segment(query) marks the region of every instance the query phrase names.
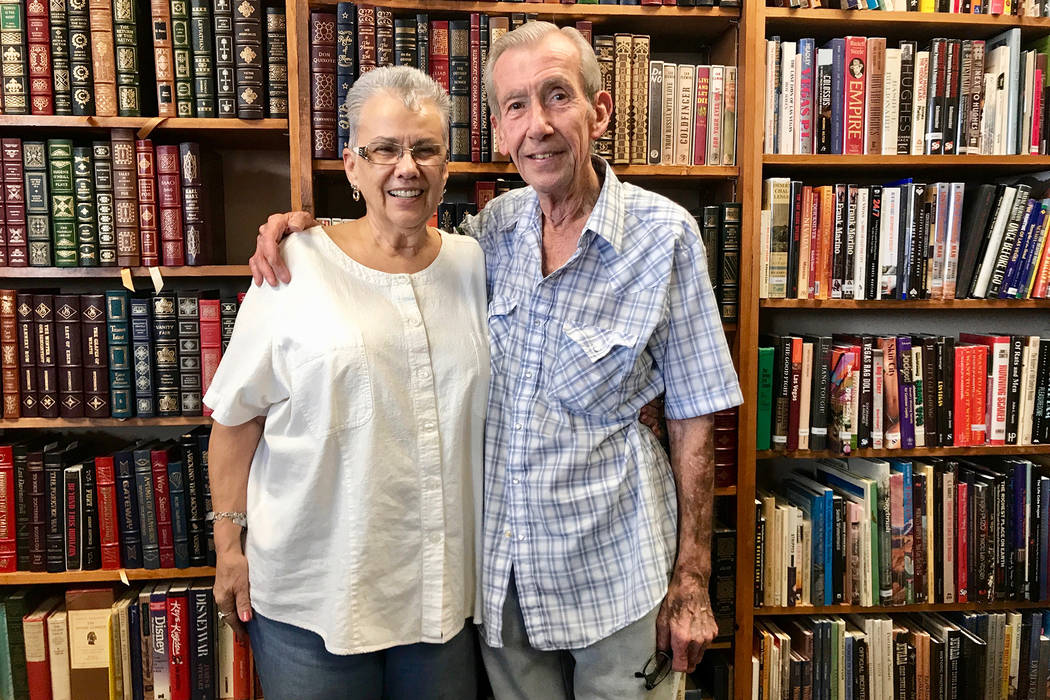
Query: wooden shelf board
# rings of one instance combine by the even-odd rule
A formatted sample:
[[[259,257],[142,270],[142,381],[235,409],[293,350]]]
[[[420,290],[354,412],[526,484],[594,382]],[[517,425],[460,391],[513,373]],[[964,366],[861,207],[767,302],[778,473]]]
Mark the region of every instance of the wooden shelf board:
[[[77,279],[110,278],[119,279],[122,268],[116,267],[84,267],[68,268],[46,267],[0,267],[0,279],[8,278],[15,279]],[[248,265],[212,265],[208,266],[157,267],[163,277],[197,278],[246,277],[252,275]],[[143,267],[129,268],[134,277],[149,277],[151,268]]]
[[[806,170],[861,170],[882,169],[887,170],[905,168],[927,170],[966,168],[980,168],[992,170],[1024,170],[1029,171],[1050,169],[1050,156],[1016,155],[1005,156],[983,155],[924,155],[920,156],[890,155],[857,155],[853,156],[833,155],[781,155],[765,154],[763,158],[763,164],[770,167]]]
[[[423,10],[434,13],[448,12],[457,13],[479,12],[493,15],[507,15],[513,13],[535,13],[541,18],[551,17],[569,19],[578,19],[618,17],[636,18],[641,17],[657,17],[666,21],[685,19],[709,19],[713,18],[738,19],[741,14],[741,7],[697,7],[622,5],[527,3],[508,5],[501,2],[471,2],[456,0],[390,0],[383,3],[383,7],[393,10]],[[335,6],[338,0],[314,0],[310,5],[320,7]]]
[[[175,416],[160,418],[130,418],[126,419],[106,418],[85,418],[71,419],[49,418],[29,418],[7,419],[0,420],[0,429],[21,429],[25,428],[44,429],[119,427],[142,427],[193,426],[211,423],[210,417]]]
[[[725,179],[737,177],[740,169],[735,166],[614,166],[613,169],[618,177],[645,178],[694,178]],[[517,175],[517,171],[513,163],[478,163],[450,162],[447,167],[451,176],[464,175],[487,176]],[[327,159],[314,159],[312,169],[316,172],[343,172],[343,164],[341,160]]]
[[[0,574],[0,585],[69,584],[115,582],[121,581],[120,570],[93,570],[57,573],[35,572],[17,572]],[[125,569],[124,571],[128,580],[182,579],[215,576],[214,567],[192,567],[185,569]]]
[[[737,488],[734,484],[734,486],[722,487],[715,487],[715,496],[735,496],[737,493]]]
[[[150,117],[96,117],[74,116],[8,115],[0,115],[0,127],[60,128],[64,129],[79,128],[91,129],[128,128],[137,129],[146,125],[156,118]],[[165,118],[154,128],[164,130],[258,131],[268,131],[285,132],[289,129],[288,119],[265,119],[255,120],[212,118]]]
[[[1015,445],[999,446],[985,446],[971,447],[940,447],[907,449],[872,449],[854,450],[847,454],[829,450],[823,451],[799,451],[793,452],[769,450],[756,452],[756,459],[792,458],[801,459],[813,459],[827,457],[900,457],[951,456],[1038,455],[1050,454],[1050,445],[1033,445],[1019,446]]]
[[[732,648],[732,639],[717,639],[710,643],[706,648],[706,650],[728,650]]]
[[[1050,601],[996,601],[994,602],[940,603],[930,603],[889,606],[865,606],[843,605],[820,606],[770,607],[756,607],[753,612],[754,616],[772,616],[863,613],[880,615],[919,612],[945,611],[996,610],[1007,610],[1025,608],[1050,608]]]
[[[948,310],[1023,309],[1050,309],[1050,299],[1009,300],[1005,299],[987,300],[975,299],[925,300],[853,300],[831,299],[822,300],[812,299],[766,299],[760,301],[760,307],[768,309],[805,309],[844,310],[901,309],[939,311]]]
[[[786,33],[792,36],[796,34],[830,32],[841,35],[843,26],[855,27],[855,33],[867,35],[889,35],[916,38],[948,35],[958,38],[987,37],[1010,28],[1019,27],[1025,37],[1050,31],[1050,18],[1021,17],[1002,15],[947,13],[891,12],[872,10],[800,9],[766,7],[765,12],[767,34]]]

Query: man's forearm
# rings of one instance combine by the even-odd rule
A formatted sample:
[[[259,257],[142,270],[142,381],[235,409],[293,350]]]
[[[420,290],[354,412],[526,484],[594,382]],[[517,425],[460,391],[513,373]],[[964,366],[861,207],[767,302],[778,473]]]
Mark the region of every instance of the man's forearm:
[[[710,415],[695,418],[667,421],[670,446],[670,461],[676,485],[678,509],[678,549],[676,568],[683,573],[689,573],[709,580],[711,569],[710,553],[714,496],[713,420]]]
[[[242,512],[246,510],[247,486],[252,459],[263,431],[263,418],[258,418],[237,426],[225,426],[215,423],[212,429],[209,445],[209,472],[213,512]],[[217,552],[240,551],[240,528],[226,519],[215,523],[214,536]]]

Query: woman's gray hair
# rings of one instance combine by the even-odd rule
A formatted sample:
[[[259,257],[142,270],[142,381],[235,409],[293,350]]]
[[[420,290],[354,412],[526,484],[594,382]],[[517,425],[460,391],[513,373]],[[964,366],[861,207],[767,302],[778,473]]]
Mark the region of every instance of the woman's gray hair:
[[[355,146],[361,113],[364,106],[370,99],[381,93],[387,93],[401,100],[409,110],[420,110],[424,102],[430,101],[436,106],[443,122],[446,143],[448,138],[450,107],[450,99],[443,87],[432,78],[418,69],[407,66],[385,66],[369,71],[356,80],[348,92],[345,102],[348,124],[348,142],[351,148]]]
[[[598,61],[591,46],[577,29],[570,27],[558,27],[552,23],[539,21],[530,21],[518,28],[501,36],[490,48],[484,71],[484,85],[491,114],[499,116],[498,103],[492,77],[493,69],[501,54],[510,49],[536,44],[550,34],[560,32],[569,39],[578,50],[580,57],[580,76],[588,102],[592,104],[602,85],[601,73]]]

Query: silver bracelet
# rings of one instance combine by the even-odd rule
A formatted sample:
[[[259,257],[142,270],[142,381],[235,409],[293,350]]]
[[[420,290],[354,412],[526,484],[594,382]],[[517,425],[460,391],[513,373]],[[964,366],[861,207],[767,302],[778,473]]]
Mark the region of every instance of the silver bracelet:
[[[210,515],[210,519],[214,522],[225,519],[228,520],[242,528],[246,529],[247,523],[246,512],[216,512]]]

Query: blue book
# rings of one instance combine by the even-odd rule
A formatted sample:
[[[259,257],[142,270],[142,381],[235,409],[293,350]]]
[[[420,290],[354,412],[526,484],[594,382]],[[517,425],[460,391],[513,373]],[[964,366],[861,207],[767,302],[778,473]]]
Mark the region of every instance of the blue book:
[[[845,38],[837,38],[832,40],[824,46],[832,49],[832,84],[831,153],[835,155],[842,155],[843,149],[844,113],[845,97],[844,93],[845,85]]]
[[[336,20],[337,42],[336,70],[337,116],[337,153],[340,158],[348,142],[349,117],[346,104],[346,95],[357,77],[357,12],[355,4],[350,2],[338,2],[337,7]]]
[[[1011,297],[1022,299],[1027,297],[1028,289],[1040,261],[1038,257],[1042,234],[1050,205],[1050,199],[1045,199],[1036,203],[1036,211],[1033,216],[1034,220],[1025,241],[1024,248],[1019,258],[1017,276],[1010,286],[1017,289]]]
[[[134,384],[130,345],[129,316],[129,296],[127,290],[108,290],[106,294],[107,332],[111,407],[111,415],[115,418],[129,418],[133,416],[133,388]]]
[[[811,578],[811,604],[821,604],[824,599],[824,580],[823,551],[824,547],[823,526],[823,498],[787,483],[783,487],[787,501],[802,511],[804,518],[811,523],[811,571],[807,573]],[[801,575],[807,575],[806,571]]]
[[[998,298],[1014,298],[1016,290],[1018,267],[1022,253],[1032,233],[1032,229],[1038,218],[1041,207],[1038,200],[1027,199],[1018,229],[1007,259],[1006,266],[998,293]]]
[[[902,534],[902,546],[904,558],[905,591],[907,604],[913,604],[915,600],[915,577],[913,537],[914,519],[912,481],[912,462],[904,460],[890,459],[891,472],[901,473],[903,477],[902,498],[904,517],[904,524]]]
[[[159,544],[150,445],[146,445],[137,445],[133,453],[136,490],[136,495],[139,507],[142,557],[143,569],[160,569],[160,563]]]
[[[120,519],[120,533],[122,564],[124,568],[143,568],[141,541],[141,534],[134,466],[133,452],[125,450],[113,454],[118,507],[118,515]]]
[[[156,417],[156,410],[151,309],[151,301],[149,297],[132,297],[129,304],[130,315],[131,346],[135,385],[135,414],[139,417]]]
[[[833,519],[833,491],[828,487],[796,474],[785,485],[792,487],[799,497],[807,496],[811,499],[813,551],[811,565],[813,569],[813,590],[811,594],[811,600],[814,605],[831,605],[833,600],[832,563]]]
[[[140,605],[136,596],[128,607],[128,619],[131,674],[132,684],[132,694],[133,700],[144,700],[142,665],[142,646],[140,642],[142,638],[141,615]]]
[[[915,389],[913,381],[913,373],[910,335],[901,335],[896,337],[898,369],[898,382],[899,416],[902,449],[913,449],[915,445],[915,427],[914,423],[915,407]]]
[[[189,546],[185,478],[183,471],[183,461],[169,460],[167,467],[168,476],[175,564],[176,568],[186,568],[190,567],[189,558]]]
[[[854,637],[847,633],[844,638],[845,653],[844,657],[845,667],[845,688],[850,689],[854,689],[854,669],[853,665],[854,655]]]

